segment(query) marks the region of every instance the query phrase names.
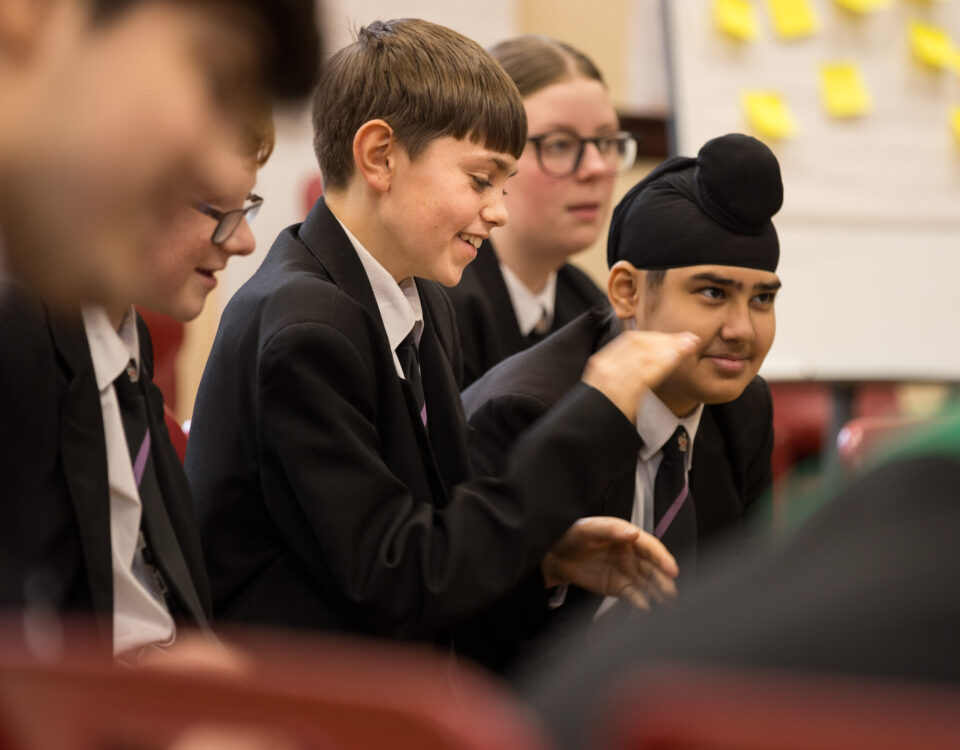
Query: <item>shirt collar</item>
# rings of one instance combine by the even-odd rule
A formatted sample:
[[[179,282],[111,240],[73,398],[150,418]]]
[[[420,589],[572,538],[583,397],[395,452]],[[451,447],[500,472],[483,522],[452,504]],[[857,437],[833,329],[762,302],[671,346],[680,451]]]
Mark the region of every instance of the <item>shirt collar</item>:
[[[366,249],[344,224],[337,219],[358,255],[372,288],[387,335],[391,349],[395,350],[412,330],[416,341],[418,347],[424,325],[422,307],[414,277],[409,277],[398,283],[391,275]]]
[[[659,452],[680,424],[686,429],[689,439],[689,448],[686,453],[686,467],[689,472],[692,462],[694,441],[704,406],[701,402],[692,413],[682,418],[676,417],[664,403],[651,391],[646,394],[638,408],[637,419],[637,430],[643,442],[640,452],[640,459],[646,462]]]
[[[521,334],[527,336],[536,328],[542,318],[546,318],[546,323],[548,327],[552,325],[554,315],[556,295],[557,275],[556,271],[551,272],[543,289],[538,293],[531,292],[515,273],[501,262],[500,267],[518,322]]]
[[[136,323],[136,314],[132,305],[125,314],[118,329],[114,329],[103,307],[84,306],[81,312],[95,373],[98,389],[103,392],[125,369],[132,359],[139,373],[140,368],[139,341]]]

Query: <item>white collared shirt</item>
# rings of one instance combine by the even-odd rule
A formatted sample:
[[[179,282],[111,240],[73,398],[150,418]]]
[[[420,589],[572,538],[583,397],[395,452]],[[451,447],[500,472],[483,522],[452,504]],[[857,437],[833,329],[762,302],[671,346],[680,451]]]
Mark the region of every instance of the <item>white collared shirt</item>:
[[[393,356],[395,367],[399,377],[405,379],[396,349],[412,330],[418,348],[423,328],[423,319],[422,306],[414,278],[410,276],[398,283],[392,276],[363,246],[344,224],[337,219],[358,255],[372,288],[383,322]]]
[[[164,644],[172,642],[175,632],[173,620],[165,605],[158,601],[134,575],[131,569],[139,537],[142,508],[113,381],[124,371],[131,360],[140,368],[138,338],[135,313],[132,307],[125,315],[118,330],[113,328],[105,311],[98,307],[84,307],[81,313],[91,354],[100,399],[107,453],[107,464],[110,498],[110,518],[114,611],[113,615],[114,655],[150,644]]]
[[[515,273],[501,262],[500,267],[503,278],[516,315],[520,331],[523,336],[527,336],[541,325],[543,333],[547,332],[552,325],[555,311],[557,279],[557,271],[551,272],[543,289],[538,293],[531,292]]]
[[[638,458],[633,509],[631,522],[649,533],[653,533],[653,500],[656,474],[663,457],[662,448],[680,425],[688,432],[689,446],[685,454],[687,474],[692,466],[695,438],[703,410],[702,403],[690,414],[682,418],[676,417],[653,392],[649,392],[640,403],[637,414],[637,431],[643,442]]]
[[[688,432],[689,446],[685,455],[685,469],[688,475],[692,465],[695,439],[704,406],[701,402],[690,415],[679,418],[652,392],[648,392],[638,406],[637,419],[637,431],[643,441],[636,465],[634,501],[630,522],[652,535],[654,528],[654,494],[656,475],[663,458],[663,447],[680,425]],[[597,611],[598,617],[617,601],[617,597],[606,597]]]

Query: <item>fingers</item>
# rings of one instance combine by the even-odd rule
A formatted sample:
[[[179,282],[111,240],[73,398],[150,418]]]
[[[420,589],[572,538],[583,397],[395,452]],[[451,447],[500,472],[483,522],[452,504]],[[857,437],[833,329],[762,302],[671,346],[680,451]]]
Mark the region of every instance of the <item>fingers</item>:
[[[653,563],[667,575],[674,578],[679,574],[679,569],[675,559],[659,539],[648,533],[640,532],[633,543],[637,554]]]
[[[661,570],[646,560],[641,560],[639,565],[640,571],[640,579],[643,590],[647,592],[654,601],[661,604],[676,598],[677,590],[673,577],[667,575]]]
[[[616,517],[596,516],[578,519],[568,531],[567,534],[576,535],[583,543],[602,543],[625,544],[633,542],[644,533],[637,527],[625,520]]]
[[[635,586],[627,584],[620,588],[614,595],[628,602],[636,608],[647,612],[651,610],[651,606],[643,591]]]
[[[607,396],[631,421],[635,420],[637,405],[648,390],[655,388],[676,368],[682,358],[694,352],[701,341],[697,336],[689,332],[677,333],[666,333],[654,331],[626,331],[597,352],[588,361],[581,379]]]

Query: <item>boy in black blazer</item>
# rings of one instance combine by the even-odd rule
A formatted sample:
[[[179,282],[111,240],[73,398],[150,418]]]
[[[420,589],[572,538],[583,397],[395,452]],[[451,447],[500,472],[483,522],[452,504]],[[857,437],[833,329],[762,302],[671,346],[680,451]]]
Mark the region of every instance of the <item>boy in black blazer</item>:
[[[729,135],[707,142],[697,158],[671,158],[633,188],[615,209],[608,247],[610,269],[606,301],[530,349],[504,361],[463,393],[464,406],[473,431],[472,458],[481,471],[494,475],[504,470],[517,440],[575,385],[580,370],[590,356],[625,329],[652,331],[690,330],[699,336],[700,344],[640,404],[636,421],[642,443],[638,454],[626,456],[609,472],[602,513],[627,519],[662,540],[679,564],[681,582],[691,580],[698,548],[712,536],[738,523],[771,485],[772,409],[768,387],[756,375],[774,339],[774,297],[781,284],[775,272],[780,251],[771,218],[783,200],[778,162],[766,146],[747,136]],[[577,592],[575,597],[592,615],[613,603]],[[614,449],[620,437],[609,435],[600,444]],[[523,634],[500,635],[508,644]],[[481,641],[495,640],[488,632]]]
[[[598,511],[607,469],[636,451],[638,439],[630,422],[644,379],[658,379],[693,345],[687,335],[664,336],[648,347],[629,337],[592,360],[584,381],[525,439],[501,478],[476,478],[468,463],[466,427],[457,386],[461,361],[451,306],[437,283],[454,284],[491,228],[506,221],[501,195],[525,140],[523,106],[512,82],[480,46],[447,29],[416,19],[373,23],[324,66],[314,105],[315,145],[324,179],[324,195],[304,222],[281,233],[261,267],[228,304],[199,390],[185,465],[198,505],[216,615],[224,619],[432,640],[522,582],[545,607],[548,586],[573,579],[605,593],[619,592],[636,603],[671,593],[673,562],[652,538],[613,518],[571,524]],[[620,436],[615,450],[594,451],[598,435]]]
[[[180,640],[177,624],[208,629],[211,606],[195,511],[184,472],[165,427],[163,397],[153,382],[153,351],[147,326],[131,304],[135,301],[186,322],[197,316],[216,281],[214,275],[233,255],[250,253],[256,244],[245,218],[260,200],[249,201],[257,170],[272,149],[273,132],[267,109],[251,117],[208,200],[182,203],[172,211],[146,253],[144,271],[151,278],[150,292],[127,292],[127,300],[102,306],[84,306],[78,314],[46,307],[32,294],[14,282],[0,284],[0,351],[4,433],[2,485],[5,502],[0,507],[0,607],[23,611],[25,627],[54,613],[91,614],[103,645],[128,663]]]

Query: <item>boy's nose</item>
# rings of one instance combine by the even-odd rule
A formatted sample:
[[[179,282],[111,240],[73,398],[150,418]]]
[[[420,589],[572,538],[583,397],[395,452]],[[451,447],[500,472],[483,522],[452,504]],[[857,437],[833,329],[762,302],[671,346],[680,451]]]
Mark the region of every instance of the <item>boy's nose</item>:
[[[496,195],[491,201],[487,202],[481,210],[481,218],[486,222],[496,226],[502,226],[507,222],[509,215],[502,195]]]
[[[254,251],[256,247],[256,241],[249,223],[245,216],[226,242],[221,244],[222,249],[231,255],[248,255]]]
[[[732,305],[729,309],[720,333],[724,339],[751,342],[756,338],[756,331],[751,313],[747,305]]]

